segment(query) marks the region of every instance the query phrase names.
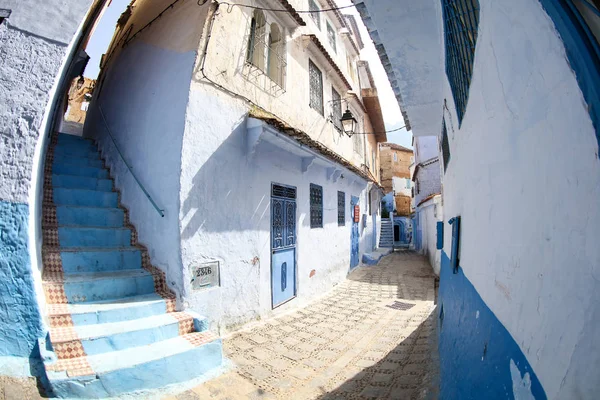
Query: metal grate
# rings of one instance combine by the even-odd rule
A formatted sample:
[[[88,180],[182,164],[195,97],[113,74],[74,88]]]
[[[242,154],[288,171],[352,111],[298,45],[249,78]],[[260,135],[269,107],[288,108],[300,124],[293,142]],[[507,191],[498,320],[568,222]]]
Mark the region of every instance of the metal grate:
[[[444,167],[444,174],[446,171],[447,167],[450,160],[450,152],[448,139],[447,130],[445,122],[445,120],[443,117],[442,132],[442,145],[441,143],[443,159]]]
[[[332,87],[332,121],[334,126],[337,130],[341,132],[342,128],[341,120],[342,116],[342,108],[341,104],[342,102],[340,94]]]
[[[313,184],[310,184],[310,224],[311,228],[319,228],[323,227],[323,190],[321,186]]]
[[[296,188],[276,184],[272,184],[272,196],[275,197],[290,199],[296,199],[297,192]]]
[[[329,43],[334,51],[335,52],[337,53],[336,42],[336,37],[334,28],[331,25],[327,20],[327,34]]]
[[[414,307],[416,305],[414,304],[406,303],[398,301],[395,301],[393,304],[389,305],[386,306],[386,307],[397,310],[401,310],[403,311],[408,310]]]
[[[321,29],[320,10],[320,9],[315,0],[309,0],[309,11],[311,11],[310,15],[314,22],[320,30]]]
[[[266,20],[264,14],[261,10],[255,10],[251,22],[247,53],[246,58],[247,62],[264,71],[265,69],[264,51],[266,42]]]
[[[345,224],[345,193],[341,191],[338,191],[338,226],[344,226]]]
[[[446,59],[446,70],[456,107],[459,123],[461,123],[466,110],[473,69],[479,19],[479,0],[442,0],[445,35]]]
[[[324,115],[323,96],[323,82],[322,73],[316,65],[310,60],[309,61],[310,99],[310,107],[316,110],[322,115]]]

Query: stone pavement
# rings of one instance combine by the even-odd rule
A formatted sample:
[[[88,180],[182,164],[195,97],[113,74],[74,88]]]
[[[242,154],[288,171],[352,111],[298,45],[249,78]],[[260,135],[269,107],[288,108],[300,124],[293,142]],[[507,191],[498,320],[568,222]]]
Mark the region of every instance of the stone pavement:
[[[218,399],[369,399],[436,399],[438,367],[435,328],[435,277],[426,258],[411,252],[396,252],[382,259],[377,266],[359,268],[325,297],[310,305],[293,313],[269,320],[248,330],[239,332],[224,340],[224,354],[236,365],[233,370],[179,395],[164,398],[169,400]]]

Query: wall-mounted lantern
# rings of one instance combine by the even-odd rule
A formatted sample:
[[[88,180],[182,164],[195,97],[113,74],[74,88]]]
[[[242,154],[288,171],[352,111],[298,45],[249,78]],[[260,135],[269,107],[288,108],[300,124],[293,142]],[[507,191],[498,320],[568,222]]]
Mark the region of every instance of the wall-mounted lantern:
[[[341,121],[343,130],[345,134],[349,137],[350,137],[355,133],[355,129],[357,124],[357,120],[354,117],[348,107],[342,116]]]

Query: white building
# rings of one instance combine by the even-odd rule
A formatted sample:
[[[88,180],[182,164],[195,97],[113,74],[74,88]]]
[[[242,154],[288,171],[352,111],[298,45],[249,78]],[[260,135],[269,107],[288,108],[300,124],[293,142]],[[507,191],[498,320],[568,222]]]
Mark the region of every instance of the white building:
[[[600,167],[598,145],[600,134],[600,59],[598,39],[599,14],[596,1],[570,0],[426,0],[420,1],[354,0],[377,46],[397,96],[416,137],[438,136],[443,175],[444,232],[438,305],[440,333],[441,384],[440,399],[520,398],[553,399],[597,398],[599,391],[600,353],[596,345],[600,322],[600,248],[596,245],[600,236]]]
[[[382,117],[374,85],[368,79],[359,81],[358,63],[361,40],[357,30],[338,10],[299,16],[294,7],[330,8],[330,2],[285,1],[281,12],[211,3],[200,6],[195,2],[177,4],[146,29],[135,35],[136,30],[149,22],[170,2],[137,0],[128,19],[119,26],[103,63],[97,90],[89,108],[85,134],[96,139],[121,191],[121,202],[130,209],[130,220],[139,231],[139,240],[147,246],[153,264],[165,272],[171,289],[178,295],[178,303],[207,317],[219,332],[230,331],[250,321],[303,304],[341,281],[363,256],[376,246],[380,203],[378,142],[385,141]],[[190,283],[198,267],[217,261],[220,278],[213,287],[198,290]],[[349,137],[341,131],[340,117],[348,108],[357,120],[356,135]],[[117,147],[164,215],[162,219],[140,189],[117,151]],[[279,207],[285,204],[283,219],[288,238],[280,242]],[[284,264],[288,284],[282,290],[277,283]],[[272,10],[271,2],[255,1],[246,4]],[[367,63],[361,63],[362,76],[370,76]]]

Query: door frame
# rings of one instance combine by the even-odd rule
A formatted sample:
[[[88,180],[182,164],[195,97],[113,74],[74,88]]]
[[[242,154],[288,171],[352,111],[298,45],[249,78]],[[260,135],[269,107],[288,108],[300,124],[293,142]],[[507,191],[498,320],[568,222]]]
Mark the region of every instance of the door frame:
[[[289,185],[276,182],[271,182],[269,199],[270,205],[270,213],[269,240],[270,244],[269,248],[270,266],[269,284],[270,292],[271,310],[275,309],[295,299],[298,294],[298,250],[297,246],[298,236],[298,226],[297,222],[298,208],[298,194],[296,186]],[[296,190],[296,194],[293,200],[296,207],[294,229],[295,227],[295,239],[293,247],[288,247],[278,250],[285,250],[294,249],[294,294],[288,299],[276,305],[274,304],[273,287],[273,256],[276,250],[273,249],[273,199],[292,200],[292,199],[273,195],[273,186],[279,186]]]

